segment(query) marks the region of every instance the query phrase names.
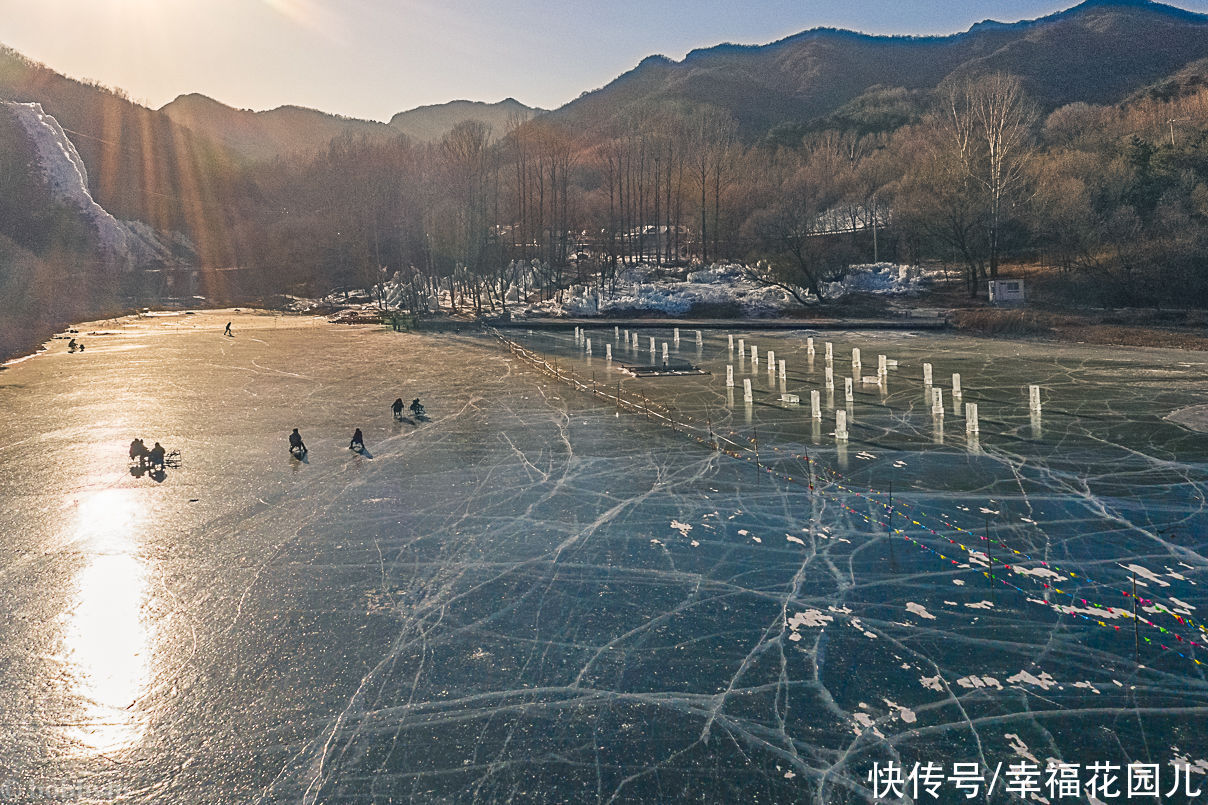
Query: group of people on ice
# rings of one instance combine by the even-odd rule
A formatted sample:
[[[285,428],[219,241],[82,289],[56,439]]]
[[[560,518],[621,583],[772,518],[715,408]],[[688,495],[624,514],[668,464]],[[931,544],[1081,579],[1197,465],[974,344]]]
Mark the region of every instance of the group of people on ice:
[[[136,437],[130,445],[129,454],[130,458],[141,468],[163,469],[166,461],[167,451],[157,440],[152,448],[148,449],[142,439]]]
[[[301,459],[308,451],[297,427],[289,435],[289,452],[296,457]],[[349,444],[349,448],[357,452],[365,452],[365,447],[363,434],[360,428],[356,428]],[[409,407],[413,415],[418,419],[425,419],[427,414],[419,398],[415,398]],[[399,421],[403,419],[404,404],[402,398],[397,398],[392,405],[392,409],[395,419]]]
[[[415,398],[410,405],[410,409],[413,415],[417,418],[422,418],[426,416],[424,408],[419,399]],[[397,398],[392,405],[392,409],[396,420],[402,420],[403,416],[404,404],[402,398]]]

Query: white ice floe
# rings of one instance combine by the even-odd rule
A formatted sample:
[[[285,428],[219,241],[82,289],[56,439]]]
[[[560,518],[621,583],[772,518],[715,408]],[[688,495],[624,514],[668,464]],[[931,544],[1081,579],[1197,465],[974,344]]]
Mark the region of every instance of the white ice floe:
[[[927,610],[924,606],[914,602],[907,602],[906,607],[907,611],[926,619],[933,620],[937,618],[929,612]]]

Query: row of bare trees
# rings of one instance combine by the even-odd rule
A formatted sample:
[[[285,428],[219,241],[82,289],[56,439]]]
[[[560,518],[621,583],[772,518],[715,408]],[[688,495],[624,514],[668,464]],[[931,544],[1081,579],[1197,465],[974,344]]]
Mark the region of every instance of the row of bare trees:
[[[1208,219],[1208,89],[1114,107],[1073,104],[1043,117],[1018,80],[1001,74],[950,81],[920,103],[905,124],[867,134],[854,127],[817,127],[797,143],[741,142],[736,121],[718,108],[654,108],[624,117],[607,129],[580,132],[549,118],[513,121],[501,132],[476,122],[462,123],[436,144],[336,140],[324,154],[302,163],[282,161],[262,168],[255,183],[262,198],[244,227],[244,252],[282,285],[313,293],[337,287],[366,287],[393,273],[415,278],[424,293],[453,286],[478,309],[506,308],[509,288],[534,269],[540,276],[524,293],[552,297],[572,283],[607,282],[626,264],[679,265],[729,260],[748,263],[753,276],[784,288],[803,302],[824,298],[826,285],[853,263],[882,259],[947,262],[961,267],[968,293],[975,294],[1010,260],[1038,261],[1118,296],[1159,299],[1164,294],[1144,292],[1145,282],[1159,275],[1208,291],[1193,265]]]

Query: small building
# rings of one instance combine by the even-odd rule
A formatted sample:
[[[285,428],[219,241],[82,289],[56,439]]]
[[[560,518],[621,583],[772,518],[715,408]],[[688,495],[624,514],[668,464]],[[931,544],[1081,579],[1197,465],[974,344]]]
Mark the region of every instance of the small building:
[[[993,280],[988,282],[988,298],[990,303],[1000,305],[1022,304],[1026,302],[1023,279],[1009,279],[1007,280]]]

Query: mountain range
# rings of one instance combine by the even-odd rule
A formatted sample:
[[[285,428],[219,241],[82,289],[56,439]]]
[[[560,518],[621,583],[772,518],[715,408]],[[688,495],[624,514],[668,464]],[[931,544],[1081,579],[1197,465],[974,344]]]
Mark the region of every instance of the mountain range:
[[[1028,92],[1047,110],[1075,101],[1111,104],[1208,56],[1208,16],[1145,0],[1089,0],[1080,5],[1043,18],[1008,24],[986,20],[957,35],[924,37],[875,36],[834,29],[814,29],[762,46],[725,44],[690,52],[681,62],[653,55],[605,86],[584,95],[552,113],[552,117],[577,127],[599,126],[615,118],[665,105],[686,106],[709,104],[731,113],[745,134],[755,138],[776,125],[821,119],[866,94],[890,87],[927,91],[950,79],[978,73],[1003,72],[1021,77]]]
[[[91,197],[106,211],[122,221],[141,221],[158,230],[186,232],[204,262],[238,262],[226,241],[243,205],[254,204],[257,193],[246,166],[259,160],[318,152],[339,135],[391,138],[403,133],[418,141],[434,141],[462,120],[484,120],[498,137],[515,121],[535,116],[567,127],[587,142],[606,135],[616,124],[663,108],[686,109],[707,104],[733,116],[744,139],[754,142],[778,127],[817,125],[856,110],[866,118],[880,116],[886,130],[905,121],[945,81],[994,70],[1017,75],[1045,111],[1074,101],[1113,105],[1143,92],[1160,92],[1208,80],[1208,16],[1145,0],[1092,0],[1040,19],[1011,23],[986,21],[956,35],[917,37],[875,36],[833,29],[814,29],[762,46],[724,44],[691,52],[680,61],[652,55],[606,85],[548,113],[529,108],[510,98],[495,104],[458,101],[401,112],[387,123],[348,118],[290,105],[262,112],[236,109],[199,94],[183,95],[157,111],[133,102],[120,92],[70,78],[0,47],[0,101],[37,104],[60,125],[86,169]],[[44,242],[35,232],[15,231],[0,219],[0,233],[22,245]],[[0,148],[14,155],[32,153],[29,143],[0,141]],[[0,140],[22,137],[20,125],[0,125]],[[13,157],[11,171],[27,163]]]
[[[487,123],[497,137],[502,134],[511,120],[527,120],[538,111],[509,98],[494,104],[461,100],[421,107],[396,114],[388,123],[344,117],[297,106],[284,106],[266,111],[236,109],[201,94],[181,95],[158,111],[178,124],[210,139],[244,157],[255,160],[297,153],[314,152],[324,147],[334,138],[346,134],[379,138],[393,137],[402,134],[421,142],[436,141],[460,122],[472,119]]]

